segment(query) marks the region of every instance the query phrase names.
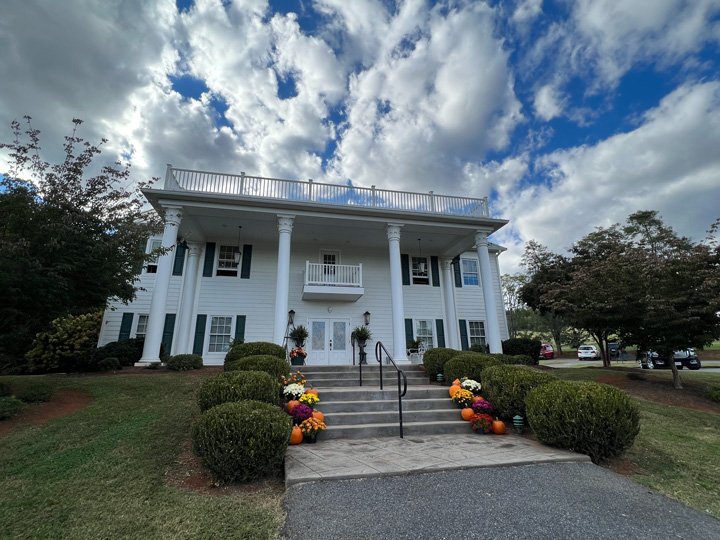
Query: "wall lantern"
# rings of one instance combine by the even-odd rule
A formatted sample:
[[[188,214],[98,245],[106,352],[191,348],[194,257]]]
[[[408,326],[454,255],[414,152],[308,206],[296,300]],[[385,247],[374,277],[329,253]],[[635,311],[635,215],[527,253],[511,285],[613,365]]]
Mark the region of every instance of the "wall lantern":
[[[294,324],[294,320],[295,312],[294,310],[290,310],[288,313],[288,321],[290,325]]]
[[[241,241],[240,237],[242,226],[238,226],[238,243],[236,248],[235,248],[233,257],[236,265],[240,263],[241,255]]]
[[[366,326],[370,324],[370,315],[372,314],[368,311],[366,311],[363,315],[364,319],[364,323]]]

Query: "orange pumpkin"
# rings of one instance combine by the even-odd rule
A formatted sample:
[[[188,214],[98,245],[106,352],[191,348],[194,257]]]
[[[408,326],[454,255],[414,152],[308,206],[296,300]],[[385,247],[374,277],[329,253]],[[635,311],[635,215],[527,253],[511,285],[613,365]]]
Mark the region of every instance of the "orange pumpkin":
[[[316,396],[318,396],[318,394],[317,390],[311,388],[307,390],[306,389],[305,394],[313,394]]]
[[[475,402],[484,400],[485,399],[481,396],[474,396],[472,400],[472,403],[476,403]]]
[[[468,421],[471,419],[471,418],[475,413],[473,409],[469,407],[467,407],[462,409],[461,414],[463,420]]]
[[[318,411],[313,411],[312,413],[312,417],[322,422],[324,422],[324,415],[322,412]]]
[[[455,385],[459,385],[461,384],[459,379],[455,379],[452,384]]]
[[[456,392],[461,389],[461,386],[459,385],[452,385],[449,390],[449,393],[450,397],[453,397],[455,393]]]
[[[501,421],[497,418],[496,420],[492,422],[491,427],[492,432],[496,434],[503,434],[506,432],[506,428],[505,423]]]
[[[303,442],[304,437],[303,433],[299,426],[294,426],[292,430],[290,441],[290,444],[293,445],[299,444]]]
[[[299,401],[295,400],[292,400],[287,403],[287,412],[290,413],[291,413],[292,409],[297,405],[299,405]]]

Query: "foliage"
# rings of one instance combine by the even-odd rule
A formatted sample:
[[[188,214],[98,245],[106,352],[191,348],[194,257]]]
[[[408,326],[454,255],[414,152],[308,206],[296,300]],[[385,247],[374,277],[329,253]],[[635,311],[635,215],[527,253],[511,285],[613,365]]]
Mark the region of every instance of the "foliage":
[[[468,352],[464,352],[454,357],[445,364],[444,371],[445,380],[450,381],[466,377],[481,382],[483,381],[482,374],[483,370],[490,366],[502,364],[499,360],[489,355],[483,355],[478,353]]]
[[[511,356],[520,355],[524,355],[536,360],[539,358],[542,345],[539,339],[523,338],[516,338],[514,339],[509,339],[502,342],[502,347],[504,354]]]
[[[300,370],[297,370],[295,374],[291,374],[289,377],[283,376],[280,379],[278,386],[284,387],[293,384],[297,384],[303,386],[305,385],[306,381],[305,377],[302,374]]]
[[[707,396],[709,400],[715,402],[720,403],[720,389],[712,389],[708,391]]]
[[[130,170],[126,164],[104,162],[99,168],[97,161],[104,139],[97,146],[84,141],[76,133],[82,121],[75,119],[73,133],[65,138],[63,162],[52,165],[42,160],[38,130],[32,128],[29,117],[25,117],[28,126],[23,134],[19,121],[12,121],[13,142],[0,144],[9,157],[7,169],[0,174],[0,243],[4,249],[0,262],[0,351],[20,357],[30,348],[34,336],[46,330],[52,321],[70,315],[80,315],[104,307],[109,297],[131,302],[136,292],[135,280],[139,267],[150,257],[145,254],[145,240],[158,230],[160,219],[142,211],[146,202],[140,190],[150,184],[138,182],[130,192],[124,187],[130,184]],[[98,170],[94,177],[87,174],[92,170]]]
[[[476,413],[471,416],[470,421],[473,429],[478,430],[478,429],[482,430],[486,433],[490,432],[493,420],[493,419],[490,415],[483,413]]]
[[[104,372],[111,371],[122,370],[122,365],[117,357],[108,357],[104,358],[97,363],[98,370]]]
[[[118,359],[122,366],[132,366],[142,358],[144,343],[144,338],[130,338],[109,343],[92,351],[90,355],[90,364],[96,364],[105,358],[113,357]],[[164,344],[161,348],[160,356],[164,355]]]
[[[299,397],[299,402],[313,408],[320,400],[318,396],[314,394],[306,393]]]
[[[291,383],[284,386],[283,391],[283,396],[287,399],[294,400],[298,400],[305,393],[305,389],[304,384],[295,383]]]
[[[47,382],[34,380],[30,384],[20,385],[14,392],[15,397],[24,402],[31,403],[47,402],[50,401],[55,393],[55,388]]]
[[[201,356],[196,354],[181,354],[170,357],[167,361],[167,368],[176,371],[185,371],[195,369],[201,369],[203,366],[203,360]]]
[[[12,417],[20,413],[24,409],[25,405],[21,400],[14,396],[4,396],[0,398],[0,420],[4,420]]]
[[[472,409],[477,413],[484,413],[489,414],[493,412],[494,408],[490,402],[484,399],[480,399],[475,401],[471,404]]]
[[[425,368],[426,375],[431,379],[435,379],[437,375],[444,372],[444,367],[447,361],[462,353],[458,350],[447,348],[438,347],[426,351],[423,356],[423,364]]]
[[[292,408],[290,415],[293,419],[294,423],[297,425],[301,424],[304,421],[312,417],[312,408],[307,405],[301,403]]]
[[[297,325],[289,334],[289,338],[293,340],[299,341],[303,341],[307,339],[309,335],[308,329],[303,325]]]
[[[542,372],[535,368],[507,365],[488,368],[484,373],[483,388],[484,395],[493,405],[497,414],[507,419],[513,418],[516,414],[525,417],[526,413],[525,406],[525,399],[528,392],[537,387],[552,382],[557,379],[548,373]]]
[[[301,422],[299,426],[303,434],[303,435],[311,437],[315,436],[326,428],[325,423],[321,420],[317,419],[313,417],[311,417]]]
[[[56,319],[50,323],[50,330],[38,334],[33,342],[31,350],[27,353],[28,367],[31,372],[53,372],[90,371],[94,369],[88,362],[91,353],[96,346],[99,336],[100,328],[103,316],[102,312],[96,312],[77,316],[70,315]]]
[[[227,352],[224,363],[226,365],[235,361],[249,356],[266,355],[273,356],[283,360],[286,358],[286,352],[284,348],[276,344],[268,342],[248,342],[233,347]]]
[[[357,327],[352,331],[352,335],[354,335],[356,340],[361,341],[366,341],[372,339],[372,334],[368,327],[363,325]]]
[[[481,389],[481,384],[474,380],[467,378],[463,378],[461,381],[461,387],[474,393],[474,394],[478,394]]]
[[[483,344],[478,343],[471,345],[469,351],[484,354],[489,354],[489,345],[487,344]]]
[[[290,351],[289,355],[290,359],[295,359],[299,358],[303,359],[306,358],[307,354],[306,350],[299,346]]]
[[[461,404],[468,407],[471,405],[473,397],[474,397],[473,392],[464,389],[460,389],[455,391],[452,397],[452,401],[457,404]]]
[[[637,406],[626,393],[614,387],[590,382],[576,382],[558,381],[534,389],[528,393],[526,400],[528,421],[538,439],[546,444],[579,452],[590,456],[593,462],[597,463],[621,454],[632,445],[639,431],[639,411]]]
[[[245,481],[277,474],[280,470],[291,435],[292,423],[289,417],[279,408],[270,404],[253,401],[223,403],[205,411],[193,426],[192,433],[193,447],[195,452],[216,478],[224,482]]]
[[[518,273],[513,275],[505,274],[501,275],[501,281],[503,293],[503,297],[509,334],[510,338],[516,338],[519,328],[519,313],[525,306],[520,296],[520,291],[522,287],[528,279],[526,275]]]
[[[271,355],[255,355],[241,358],[230,364],[226,364],[225,371],[262,371],[270,374],[275,382],[280,381],[283,376],[287,377],[289,374],[289,365],[285,360]]]
[[[273,404],[278,404],[278,389],[274,380],[268,373],[253,371],[232,371],[213,375],[204,381],[197,394],[197,401],[201,411],[205,411],[213,407],[224,403],[251,400]]]
[[[7,396],[12,395],[12,391],[11,387],[8,383],[1,381],[0,382],[0,397],[4,397]]]

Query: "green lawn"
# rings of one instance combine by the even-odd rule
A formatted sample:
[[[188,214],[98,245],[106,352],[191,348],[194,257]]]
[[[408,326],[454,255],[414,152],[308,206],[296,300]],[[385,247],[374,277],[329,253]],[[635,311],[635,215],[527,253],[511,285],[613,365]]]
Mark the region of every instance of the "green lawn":
[[[109,538],[135,539],[224,538],[260,539],[274,538],[284,519],[280,505],[283,490],[280,481],[264,484],[246,494],[237,490],[230,495],[212,496],[185,491],[168,485],[164,475],[173,466],[189,433],[191,422],[199,412],[193,396],[203,378],[195,373],[179,374],[123,375],[104,377],[42,377],[59,388],[73,388],[87,391],[94,397],[89,407],[41,426],[22,426],[0,439],[0,520],[3,538],[24,539],[86,539]],[[29,377],[2,377],[7,382],[25,382]]]
[[[631,477],[634,481],[652,488],[698,510],[720,518],[720,414],[701,412],[679,407],[670,406],[635,398],[641,413],[641,430],[632,448],[622,458],[637,466],[637,474]],[[683,372],[681,377],[686,390],[702,394],[709,386],[720,387],[720,374]],[[614,374],[625,377],[628,372],[588,368],[584,369],[556,369],[553,373],[567,380],[595,380],[596,376]],[[652,377],[671,378],[671,373],[653,371]]]

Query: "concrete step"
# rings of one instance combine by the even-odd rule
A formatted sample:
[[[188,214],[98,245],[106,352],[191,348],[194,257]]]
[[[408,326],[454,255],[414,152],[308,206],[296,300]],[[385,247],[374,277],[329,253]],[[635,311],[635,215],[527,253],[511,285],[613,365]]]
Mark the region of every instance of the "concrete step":
[[[323,378],[318,378],[314,377],[306,377],[306,387],[314,388],[351,387],[355,387],[359,386],[359,380],[356,376],[351,379]],[[413,376],[406,376],[407,386],[428,385],[428,379],[424,377]],[[380,380],[379,376],[367,376],[363,375],[363,387],[377,387],[379,390]],[[391,387],[397,389],[397,375],[390,377],[383,377],[383,387],[387,388]]]
[[[318,391],[321,402],[326,401],[360,401],[383,400],[392,400],[397,401],[398,394],[397,385],[393,386],[387,386],[381,391],[378,386],[329,387],[323,388]],[[402,399],[439,399],[444,398],[449,400],[448,388],[435,385],[418,385],[416,386],[408,386],[406,395]]]
[[[342,412],[328,413],[325,418],[326,424],[337,426],[362,425],[375,424],[390,424],[399,422],[399,415],[396,402],[395,410],[351,412]],[[431,410],[428,409],[424,410],[403,410],[403,422],[411,423],[412,422],[453,422],[461,418],[459,409],[443,409]]]
[[[351,401],[330,401],[321,396],[321,401],[314,407],[326,414],[354,412],[392,411],[397,413],[398,409],[398,398],[387,400]],[[404,397],[402,401],[403,411],[432,410],[451,409],[459,413],[460,409],[452,403],[449,399],[443,398],[409,399]]]
[[[351,371],[333,372],[327,371],[306,373],[305,371],[302,371],[303,376],[310,381],[317,379],[329,379],[359,381],[360,373],[357,371],[349,372]],[[364,381],[367,378],[371,378],[380,379],[380,374],[379,370],[363,370],[362,375]],[[429,381],[424,372],[418,371],[404,371],[406,377],[420,378]],[[398,372],[385,369],[383,371],[383,380],[396,380]]]
[[[351,439],[399,436],[399,423],[396,421],[392,423],[364,424],[360,425],[336,425],[330,424],[321,434],[322,439]],[[472,429],[469,422],[460,419],[448,421],[410,422],[403,421],[403,428],[404,436],[415,436],[464,433],[471,433]]]
[[[326,372],[359,372],[359,365],[304,365],[302,366],[290,366],[292,372],[300,370],[303,374],[313,372],[313,373]],[[405,372],[415,371],[422,372],[418,364],[405,364],[397,366]],[[363,372],[375,370],[379,371],[380,367],[378,363],[374,362],[362,366]],[[389,364],[383,364],[383,371],[395,371],[394,367]]]

